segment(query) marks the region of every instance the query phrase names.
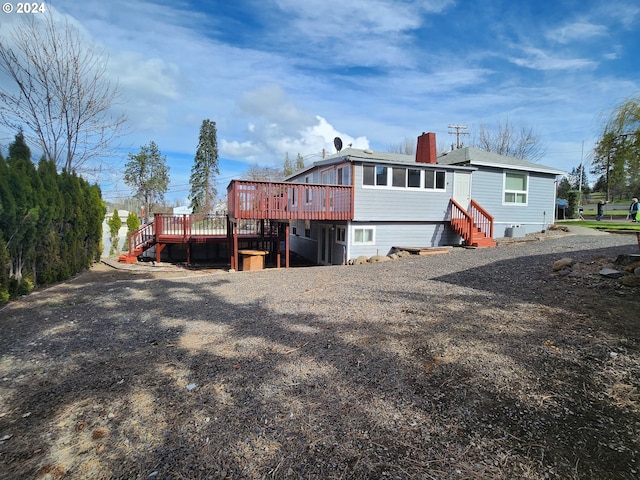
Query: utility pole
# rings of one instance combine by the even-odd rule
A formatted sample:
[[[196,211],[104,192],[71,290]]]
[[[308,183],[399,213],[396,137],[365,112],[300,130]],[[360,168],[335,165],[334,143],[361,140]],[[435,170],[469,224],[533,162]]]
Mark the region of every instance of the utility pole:
[[[468,128],[468,127],[464,125],[449,125],[448,128],[450,128],[455,129],[455,133],[450,131],[447,133],[451,134],[455,134],[456,136],[456,148],[459,149],[461,148],[460,136],[463,135],[470,135],[468,134],[470,133],[461,131]]]

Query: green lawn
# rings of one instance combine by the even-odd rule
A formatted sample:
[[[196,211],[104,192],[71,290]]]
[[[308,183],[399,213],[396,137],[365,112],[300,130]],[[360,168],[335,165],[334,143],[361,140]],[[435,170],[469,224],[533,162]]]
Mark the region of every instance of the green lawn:
[[[624,220],[624,218],[613,220],[608,220],[608,213],[603,220],[599,222],[594,220],[577,221],[575,220],[559,221],[555,222],[560,225],[572,225],[610,231],[640,232],[640,223],[634,223],[629,220]]]

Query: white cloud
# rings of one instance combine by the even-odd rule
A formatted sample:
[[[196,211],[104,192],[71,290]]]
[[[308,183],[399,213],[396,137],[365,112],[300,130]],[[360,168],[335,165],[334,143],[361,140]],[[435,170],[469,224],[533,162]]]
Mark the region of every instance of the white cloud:
[[[509,60],[516,65],[536,70],[564,70],[591,69],[596,67],[597,63],[591,60],[579,58],[564,58],[550,55],[538,48],[529,47],[523,49],[526,55],[524,58],[512,57]]]
[[[547,33],[547,38],[556,42],[564,44],[577,41],[587,41],[593,38],[605,36],[607,33],[607,29],[604,25],[599,25],[587,22],[574,22],[555,29]]]

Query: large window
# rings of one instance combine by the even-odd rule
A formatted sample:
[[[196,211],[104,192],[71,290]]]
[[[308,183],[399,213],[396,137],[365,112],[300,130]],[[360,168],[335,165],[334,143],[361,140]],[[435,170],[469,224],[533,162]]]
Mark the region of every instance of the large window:
[[[378,165],[363,165],[363,185],[368,186],[383,186],[395,188],[409,188],[433,190],[446,190],[446,172],[442,170],[423,169],[403,167],[390,167]]]
[[[526,173],[505,172],[504,181],[504,204],[526,205],[528,196],[528,177]]]
[[[420,170],[416,169],[408,169],[408,187],[413,188],[420,188]]]
[[[374,243],[374,227],[367,227],[365,228],[353,228],[353,244],[370,244]]]
[[[392,187],[406,187],[407,169],[394,167],[392,170]]]
[[[344,167],[339,167],[337,170],[337,184],[340,185],[349,185],[351,184],[350,179],[350,167],[348,166],[342,166]]]
[[[365,185],[386,186],[388,183],[388,168],[384,166],[378,166],[365,165],[363,168],[363,184]]]
[[[425,170],[425,188],[428,189],[444,190],[446,187],[446,172],[443,171]]]

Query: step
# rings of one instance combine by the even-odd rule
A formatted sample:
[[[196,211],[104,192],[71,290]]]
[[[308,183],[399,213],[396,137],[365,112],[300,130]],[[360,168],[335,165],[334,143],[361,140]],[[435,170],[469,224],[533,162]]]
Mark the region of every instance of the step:
[[[137,263],[137,254],[136,256],[132,256],[128,254],[122,254],[121,256],[120,254],[118,261],[121,263],[126,263],[128,264]]]
[[[497,245],[495,241],[493,239],[484,237],[486,238],[481,238],[474,240],[474,241],[471,245],[471,246],[478,247],[494,247]]]

